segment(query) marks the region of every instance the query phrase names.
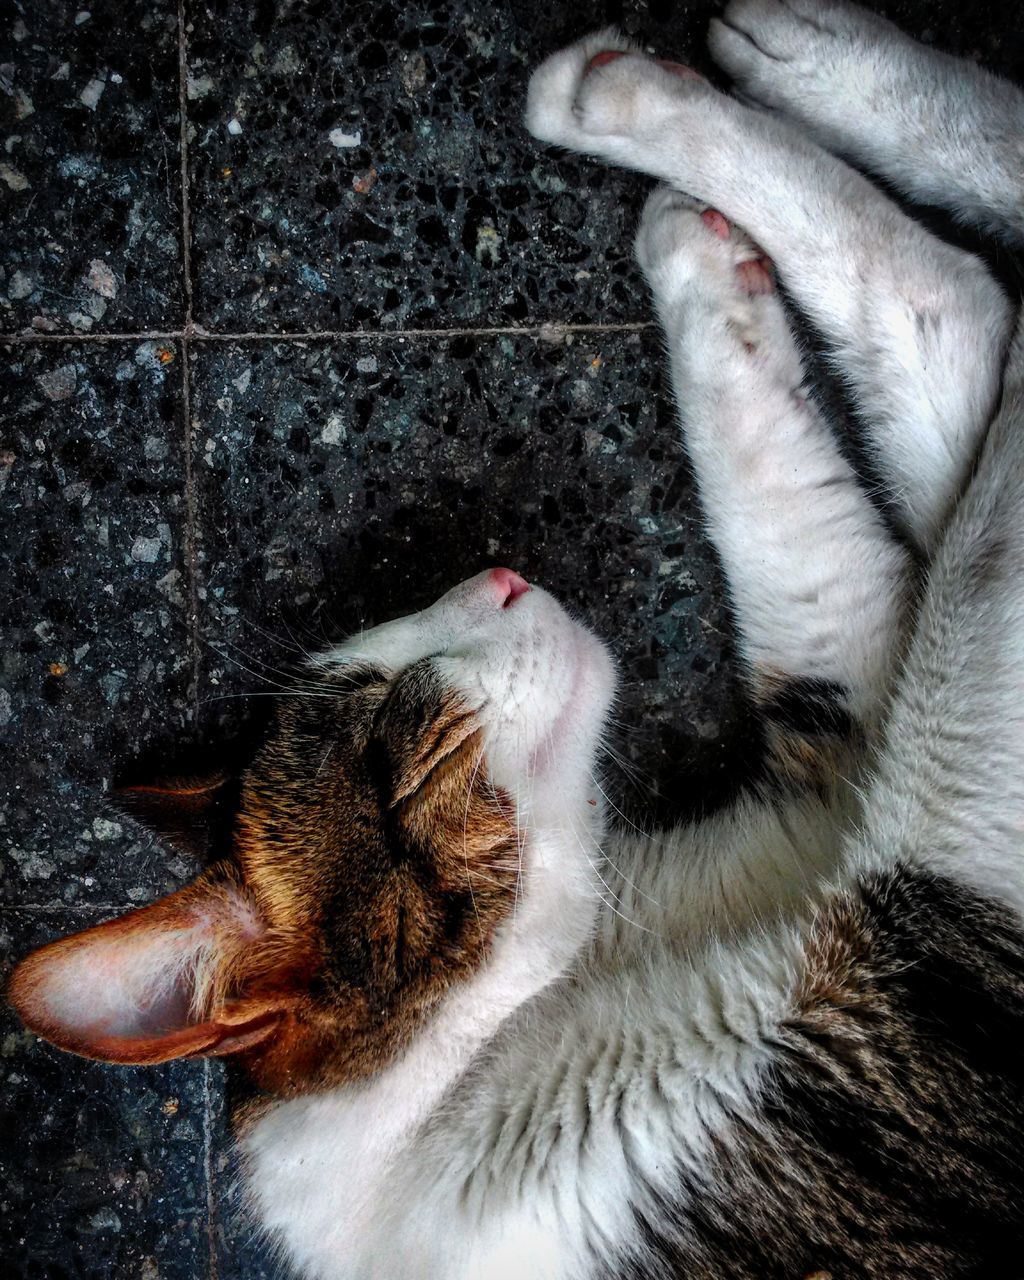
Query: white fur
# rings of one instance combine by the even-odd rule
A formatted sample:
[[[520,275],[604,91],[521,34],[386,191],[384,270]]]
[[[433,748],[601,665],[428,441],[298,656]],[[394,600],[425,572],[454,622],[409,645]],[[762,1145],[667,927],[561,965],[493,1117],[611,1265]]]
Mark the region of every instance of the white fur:
[[[716,59],[740,83],[747,97],[790,116],[821,144],[881,174],[916,200],[950,207],[959,217],[998,232],[1024,236],[1024,211],[1021,207],[1021,174],[1024,169],[1024,93],[975,64],[918,45],[883,18],[845,0],[731,0],[721,19],[712,20],[708,43]]]
[[[673,1197],[680,1168],[700,1186],[712,1144],[728,1147],[735,1117],[756,1130],[779,1023],[794,1009],[808,922],[820,902],[862,870],[909,858],[1024,909],[1024,591],[1024,338],[1010,370],[1003,412],[985,444],[979,471],[949,524],[995,404],[1009,322],[1008,305],[977,261],[931,238],[866,181],[791,128],[633,53],[586,73],[593,54],[630,45],[606,31],[552,57],[531,80],[527,123],[539,137],[653,174],[674,188],[651,199],[637,248],[666,331],[677,403],[711,529],[726,562],[744,657],[755,667],[838,682],[864,723],[886,716],[877,774],[824,799],[746,800],[709,822],[653,837],[604,837],[590,769],[611,682],[604,651],[539,590],[499,610],[485,576],[462,585],[425,613],[374,630],[324,657],[328,665],[368,659],[395,670],[429,655],[482,717],[489,769],[515,797],[525,829],[522,894],[484,969],[447,997],[435,1019],[392,1067],[360,1086],[275,1105],[245,1136],[249,1194],[259,1218],[300,1273],[323,1280],[579,1280],[625,1260],[644,1261],[633,1209],[658,1220],[657,1192]],[[819,137],[919,192],[938,192],[963,213],[977,204],[1014,218],[1022,178],[982,149],[953,182],[939,120],[956,104],[970,121],[992,115],[990,82],[918,48],[848,5],[736,0],[726,18],[795,65],[758,57],[718,26],[713,48],[749,92],[815,126]],[[899,601],[909,588],[906,558],[890,541],[802,386],[801,364],[778,299],[738,288],[735,266],[754,250],[740,232],[718,241],[697,214],[708,202],[742,225],[775,260],[789,292],[827,337],[864,415],[864,433],[918,547],[936,556],[903,670]],[[896,77],[910,67],[941,106],[902,104],[888,127]],[[900,160],[908,135],[935,144]],[[997,194],[1013,180],[1013,211]]]
[[[776,263],[788,291],[831,343],[839,366],[863,410],[866,440],[892,481],[915,539],[930,549],[966,477],[984,428],[994,410],[1011,317],[1009,305],[977,259],[930,236],[866,180],[783,121],[743,106],[698,79],[682,79],[636,53],[586,73],[594,41],[585,41],[549,58],[531,80],[526,123],[539,138],[645,172],[717,209],[745,229]],[[784,6],[764,5],[769,14]]]
[[[988,435],[972,485],[957,510],[933,565],[876,778],[866,796],[863,847],[856,852],[873,866],[900,855],[960,881],[1024,913],[1024,539],[1024,322],[1020,323],[1007,368],[1002,407]]]
[[[863,720],[874,715],[897,642],[907,562],[864,497],[854,473],[808,395],[796,347],[777,295],[746,296],[737,276],[737,264],[753,254],[751,243],[734,230],[724,242],[703,224],[692,201],[662,187],[649,200],[637,240],[637,254],[650,282],[667,343],[684,433],[713,538],[729,570],[729,585],[745,656],[753,671],[790,672],[839,684],[849,691],[850,707]]]

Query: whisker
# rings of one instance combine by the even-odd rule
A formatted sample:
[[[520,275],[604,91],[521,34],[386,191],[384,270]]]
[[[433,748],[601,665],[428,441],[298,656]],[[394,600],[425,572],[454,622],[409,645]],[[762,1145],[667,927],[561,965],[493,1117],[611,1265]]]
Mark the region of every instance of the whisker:
[[[634,822],[618,808],[601,785],[595,773],[591,770],[590,775],[595,786],[607,803],[626,825],[639,835],[645,838],[650,837],[650,832],[643,829]]]
[[[616,876],[638,894],[660,910],[662,909],[662,904],[648,893],[638,884],[619,866],[613,861],[606,848],[590,836],[593,851],[598,854]],[[580,833],[578,829],[574,829],[577,840],[581,840],[581,835],[589,835],[589,833]],[[618,901],[622,901],[621,897],[616,895]],[[650,838],[645,836],[645,840]]]
[[[239,620],[245,626],[253,630],[274,644],[284,649],[293,651],[304,657],[308,656],[306,650],[294,641],[294,637],[287,639],[260,625],[246,615],[239,614]]]

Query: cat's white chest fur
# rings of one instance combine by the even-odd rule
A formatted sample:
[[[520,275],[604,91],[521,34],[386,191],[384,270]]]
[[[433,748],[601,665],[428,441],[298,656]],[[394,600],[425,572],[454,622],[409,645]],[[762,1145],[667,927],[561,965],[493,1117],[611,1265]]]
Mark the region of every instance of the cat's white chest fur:
[[[762,1033],[785,1013],[795,970],[797,939],[784,929],[761,948],[717,948],[714,967],[681,956],[668,939],[660,961],[656,933],[642,926],[650,963],[604,968],[598,948],[584,981],[560,980],[591,934],[593,924],[581,898],[561,896],[542,913],[539,894],[523,910],[538,912],[501,937],[490,966],[449,999],[434,1023],[391,1068],[367,1084],[281,1102],[254,1124],[243,1138],[252,1208],[299,1273],[320,1280],[523,1280],[565,1280],[586,1273],[595,1255],[610,1257],[637,1245],[636,1208],[653,1215],[681,1166],[699,1172],[737,1112],[750,1114],[774,1051]],[[670,864],[685,852],[675,846],[658,850]]]
[[[465,1073],[478,1049],[490,1040],[507,1016],[564,972],[592,934],[596,900],[579,875],[566,878],[565,852],[560,837],[542,832],[532,840],[526,873],[531,883],[510,926],[499,933],[489,963],[464,986],[451,993],[431,1024],[393,1065],[370,1082],[280,1102],[252,1125],[241,1142],[247,1166],[246,1192],[263,1227],[275,1236],[300,1273],[329,1280],[418,1275],[428,1276],[521,1275],[524,1241],[534,1237],[545,1266],[528,1274],[554,1278],[568,1273],[557,1263],[557,1243],[526,1222],[502,1224],[493,1217],[482,1231],[466,1233],[454,1169],[425,1156],[418,1134],[452,1084]],[[505,1239],[516,1241],[514,1258],[506,1253]],[[443,1245],[444,1265],[439,1273],[434,1261]]]

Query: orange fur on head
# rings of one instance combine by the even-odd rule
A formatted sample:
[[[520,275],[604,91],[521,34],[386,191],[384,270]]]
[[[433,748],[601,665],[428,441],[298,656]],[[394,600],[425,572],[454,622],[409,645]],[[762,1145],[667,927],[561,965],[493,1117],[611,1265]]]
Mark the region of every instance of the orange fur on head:
[[[263,1087],[290,1093],[363,1077],[385,1066],[453,984],[466,980],[483,961],[497,926],[511,912],[518,870],[516,832],[503,799],[488,783],[475,718],[438,684],[429,667],[420,664],[390,682],[371,673],[363,682],[324,685],[337,695],[283,699],[270,735],[243,778],[230,851],[187,888],[139,911],[46,946],[19,964],[9,985],[10,1000],[30,1028],[63,1049],[115,1062],[147,1063],[200,1054],[239,1053]],[[210,783],[175,784],[134,789],[135,799],[155,797],[176,823],[224,794],[223,778]]]

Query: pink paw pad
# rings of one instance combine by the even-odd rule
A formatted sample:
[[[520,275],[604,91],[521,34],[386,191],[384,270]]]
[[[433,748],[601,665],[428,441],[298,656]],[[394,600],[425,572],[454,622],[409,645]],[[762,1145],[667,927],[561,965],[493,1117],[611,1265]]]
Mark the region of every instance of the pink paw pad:
[[[730,225],[727,219],[715,209],[707,208],[700,213],[700,219],[719,239],[726,240],[730,237]]]
[[[705,78],[690,67],[666,59],[656,59],[656,63],[668,72],[681,78],[702,80]],[[597,53],[588,62],[584,74],[608,64],[626,55],[624,51],[605,50]]]
[[[770,260],[763,256],[758,258],[739,263],[736,267],[737,276],[742,286],[749,296],[754,296],[769,294],[774,291],[774,281]]]

